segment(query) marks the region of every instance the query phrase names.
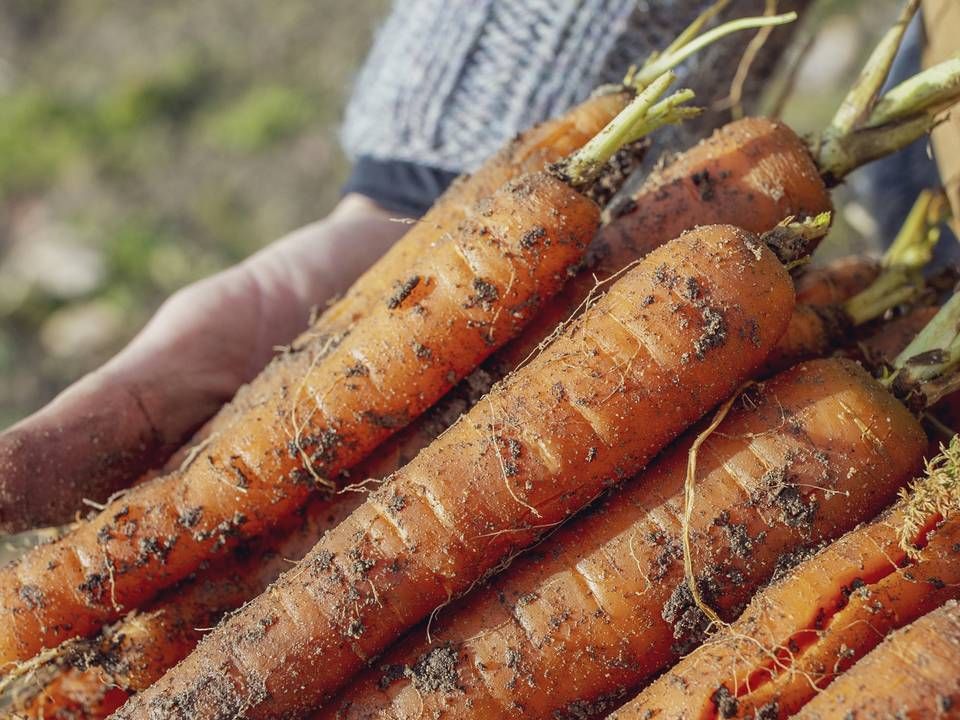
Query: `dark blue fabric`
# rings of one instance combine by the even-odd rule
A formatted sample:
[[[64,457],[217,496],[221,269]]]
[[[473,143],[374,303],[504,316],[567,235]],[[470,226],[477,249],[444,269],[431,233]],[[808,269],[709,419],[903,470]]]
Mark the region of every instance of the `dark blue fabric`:
[[[409,162],[390,160],[379,160],[363,156],[358,158],[343,189],[344,194],[352,192],[367,196],[387,210],[410,217],[419,217],[427,211],[436,199],[458,175],[454,173]]]

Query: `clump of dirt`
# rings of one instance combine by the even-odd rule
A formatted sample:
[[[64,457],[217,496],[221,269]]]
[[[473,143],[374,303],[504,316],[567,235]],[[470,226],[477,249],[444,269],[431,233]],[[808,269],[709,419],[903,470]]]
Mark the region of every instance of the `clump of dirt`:
[[[710,624],[710,620],[697,604],[686,582],[681,582],[676,587],[663,607],[661,617],[673,626],[673,634],[676,641],[671,648],[676,654],[685,655],[702,643]],[[698,582],[698,590],[704,602],[713,607],[719,589],[713,581],[701,578]]]
[[[739,708],[737,699],[726,686],[722,685],[713,692],[711,700],[716,708],[719,715],[723,718],[731,718],[736,716]]]
[[[496,286],[492,283],[481,278],[475,278],[473,282],[473,287],[474,293],[470,295],[464,305],[465,308],[471,308],[479,305],[483,310],[490,311],[499,299],[499,292]]]
[[[388,299],[387,304],[388,309],[397,309],[403,302],[413,291],[421,281],[420,276],[412,276],[406,280],[397,284],[394,294]]]
[[[404,668],[404,675],[409,678],[416,689],[422,692],[452,692],[460,689],[457,669],[458,653],[451,645],[447,644],[437,647],[422,655],[412,668],[408,667]]]
[[[704,324],[700,335],[694,342],[694,352],[698,360],[703,360],[709,350],[723,345],[727,337],[727,326],[723,314],[713,307],[703,306],[700,311]]]
[[[524,249],[530,249],[539,243],[542,239],[546,237],[546,229],[542,226],[537,226],[523,234],[520,240],[520,246]]]

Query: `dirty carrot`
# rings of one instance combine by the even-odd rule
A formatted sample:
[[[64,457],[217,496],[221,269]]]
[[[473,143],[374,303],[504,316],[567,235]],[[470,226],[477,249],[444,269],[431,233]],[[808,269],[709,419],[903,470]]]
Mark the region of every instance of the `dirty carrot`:
[[[465,591],[544,532],[581,508],[605,487],[627,477],[755,370],[785,327],[793,304],[792,281],[776,255],[754,236],[729,226],[699,228],[653,253],[611,287],[610,292],[528,365],[507,379],[372,495],[353,515],[327,534],[303,562],[202,642],[191,656],[116,714],[118,718],[177,717],[205,718],[295,716],[316,706],[401,633]]]
[[[302,558],[329,528],[334,527],[358,505],[361,499],[358,494],[348,493],[331,500],[314,497],[298,515],[273,530],[269,538],[258,538],[237,548],[213,567],[162,593],[147,605],[103,630],[101,634],[85,642],[75,644],[34,675],[38,679],[23,683],[10,693],[19,699],[14,709],[25,718],[74,718],[82,711],[86,720],[106,717],[122,705],[131,694],[144,690],[192,650],[200,639],[218,623],[225,613],[233,611],[260,593],[284,571]]]
[[[511,369],[528,357],[538,344],[591,297],[604,290],[596,281],[606,281],[655,247],[698,225],[729,223],[757,233],[769,231],[786,216],[809,217],[831,209],[829,190],[857,168],[900,149],[936,126],[941,110],[960,99],[960,61],[943,63],[911,78],[877,99],[909,17],[915,12],[920,0],[910,0],[895,27],[887,34],[866,64],[864,76],[855,84],[828,127],[814,137],[801,137],[785,124],[767,118],[747,118],[727,124],[705,140],[650,174],[634,194],[613,203],[605,212],[605,225],[589,249],[581,272],[532,320],[523,333],[497,355],[496,364]],[[851,108],[858,112],[856,122],[848,118]]]
[[[342,331],[369,311],[369,307],[389,295],[393,284],[404,279],[415,258],[427,250],[436,237],[430,227],[440,225],[451,227],[465,218],[470,207],[515,177],[541,170],[581,148],[659,76],[672,69],[706,46],[732,33],[793,22],[797,16],[791,13],[769,17],[749,17],[730,21],[701,34],[704,27],[727,2],[723,0],[705,11],[664,51],[655,55],[637,71],[631,71],[621,84],[602,87],[589,98],[557,118],[546,121],[520,134],[475,171],[459,177],[437,201],[428,213],[349,289],[346,295],[325,312],[322,321],[326,332]]]
[[[852,718],[935,718],[946,720],[960,717],[960,604],[953,600],[887,638],[885,642],[843,675],[796,716],[797,720],[845,720]]]
[[[853,531],[797,565],[756,596],[737,622],[715,635],[615,714],[618,720],[648,717],[786,718],[794,715],[848,668],[873,649],[885,636],[960,594],[960,481],[960,441],[956,438],[929,464],[925,475],[898,504],[872,522]]]
[[[682,555],[684,497],[689,451],[696,437],[692,432],[587,515],[576,519],[455,608],[440,613],[431,625],[429,643],[422,627],[333,699],[317,718],[411,718],[441,713],[443,717],[595,717],[616,706],[621,698],[701,642],[710,619],[697,607],[685,580]],[[850,360],[832,359],[802,364],[750,389],[698,449],[697,493],[689,530],[700,593],[723,618],[736,617],[755,589],[810,548],[839,535],[887,506],[920,465],[926,439],[916,420],[886,390]],[[437,667],[446,668],[445,679],[437,677]]]
[[[941,110],[960,98],[960,61],[949,61],[913,77],[877,99],[906,25],[920,2],[910,0],[895,27],[890,30],[866,64],[863,77],[854,85],[830,124],[822,132],[810,138],[802,138],[785,124],[764,118],[747,118],[727,124],[712,136],[650,175],[636,192],[608,209],[608,221],[587,257],[594,261],[590,272],[570,283],[548,309],[561,302],[574,309],[593,288],[593,274],[602,279],[615,273],[644,252],[696,224],[732,223],[754,232],[766,232],[787,215],[805,216],[831,209],[828,190],[860,166],[904,147],[936,126]],[[539,317],[529,327],[540,326]]]
[[[554,171],[531,174],[511,182],[474,207],[471,217],[451,228],[437,229],[437,241],[390,296],[330,349],[314,345],[280,356],[244,394],[246,405],[229,426],[212,434],[205,451],[183,470],[139,485],[56,543],[39,547],[0,572],[0,670],[72,637],[88,635],[183,578],[239,540],[261,534],[301,505],[317,485],[331,487],[339,474],[369,453],[376,445],[425,410],[523,325],[541,301],[557,291],[598,226],[599,208],[582,193],[621,146],[666,123],[688,117],[693,109],[680,106],[693,95],[689,90],[660,100],[673,78],[665,74],[644,91],[603,131],[562,166],[564,178]]]

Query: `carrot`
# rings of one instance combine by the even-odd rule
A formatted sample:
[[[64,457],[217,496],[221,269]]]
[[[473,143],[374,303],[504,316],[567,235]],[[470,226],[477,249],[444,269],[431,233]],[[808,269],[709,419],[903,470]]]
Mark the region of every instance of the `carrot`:
[[[960,468],[960,441],[955,436],[949,448],[928,466],[927,476],[906,498],[870,524],[858,528],[799,565],[755,597],[740,619],[693,652],[615,715],[618,720],[647,717],[675,718],[711,716],[773,719],[792,716],[859,659],[875,647],[887,634],[916,620],[945,601],[960,596],[960,563],[956,562],[960,538],[960,489],[957,485],[957,473]]]
[[[389,294],[394,283],[403,281],[415,259],[429,248],[434,236],[429,227],[436,225],[453,226],[466,217],[467,209],[512,179],[527,173],[538,172],[581,148],[630,103],[636,93],[644,90],[657,78],[709,44],[727,35],[744,30],[786,24],[796,19],[796,13],[765,17],[744,18],[728,22],[700,35],[701,30],[726,4],[725,0],[708,8],[667,48],[649,61],[638,71],[631,72],[621,85],[601,88],[592,96],[561,116],[542,123],[520,134],[475,171],[457,179],[418,223],[428,228],[425,233],[416,226],[400,240],[352,286],[346,295],[326,312],[323,320],[334,332],[341,331],[368,312],[370,307]]]
[[[882,645],[848,671],[797,715],[798,720],[825,720],[829,718],[867,720],[871,718],[960,718],[960,603],[951,601],[889,637]]]
[[[293,716],[315,706],[406,629],[470,587],[547,528],[570,516],[604,488],[635,470],[757,367],[787,322],[793,298],[792,284],[777,256],[752,236],[732,227],[710,227],[691,232],[655,252],[613,285],[609,293],[526,367],[507,379],[366,501],[354,514],[326,536],[298,567],[200,643],[196,651],[158,683],[129,702],[116,717],[231,717],[241,710],[246,717]]]
[[[960,61],[949,61],[918,75],[878,97],[906,26],[919,5],[919,0],[910,0],[895,27],[886,35],[865,66],[862,78],[855,84],[827,128],[815,137],[804,139],[783,123],[759,118],[746,118],[729,124],[661,170],[650,175],[637,192],[610,211],[611,219],[601,233],[604,244],[594,253],[602,256],[597,274],[602,278],[622,267],[616,259],[620,245],[641,253],[664,234],[670,238],[695,223],[733,223],[755,232],[767,231],[788,214],[818,213],[830,208],[827,191],[858,167],[901,148],[934,127],[939,110],[960,98]]]
[[[650,175],[635,193],[607,210],[607,222],[588,252],[584,268],[534,319],[521,336],[497,354],[496,367],[514,368],[597,290],[597,280],[609,281],[631,263],[686,230],[706,224],[732,224],[757,233],[769,231],[786,216],[813,216],[831,209],[829,189],[858,167],[900,149],[932,129],[941,109],[960,99],[960,61],[943,63],[908,80],[877,99],[909,17],[916,11],[920,0],[910,0],[897,25],[889,32],[866,64],[864,76],[852,89],[829,126],[818,136],[803,138],[783,123],[764,118],[747,118],[727,124],[711,136]]]
[[[350,471],[351,478],[383,479],[404,465],[481,399],[511,368],[505,357],[512,355],[515,343],[511,343],[464,379],[430,410],[378,447],[377,451]],[[780,355],[789,353],[798,358],[820,357],[833,349],[833,345],[824,343],[824,319],[818,319],[818,325],[809,334],[810,340],[806,342],[800,337],[806,316],[818,312],[817,307],[826,306],[828,314],[832,305],[840,304],[871,285],[880,272],[880,263],[867,256],[850,256],[806,272],[796,280],[798,300],[786,331],[771,354],[777,354],[779,348],[785,348]],[[904,347],[931,317],[931,312],[920,324],[912,323],[908,334],[891,358]],[[801,281],[809,302],[799,303]],[[813,282],[814,278],[825,286],[822,290]]]
[[[896,242],[879,262],[865,256],[853,256],[804,272],[797,281],[797,302],[787,329],[765,362],[764,374],[772,374],[802,360],[823,356],[848,343],[850,330],[868,322],[895,306],[912,299],[923,286],[922,268],[932,259],[932,249],[940,237],[937,227],[945,207],[938,194],[924,193],[918,200],[913,222],[906,223]],[[377,452],[354,470],[357,477],[382,478],[401,467],[480,399],[496,380],[504,376],[542,341],[539,331],[545,326],[544,316],[556,321],[555,310],[549,308],[540,313],[521,335],[472,373],[426,414],[382,445]],[[925,323],[913,327],[905,344]],[[806,302],[800,302],[801,288]]]
[[[696,437],[690,434],[585,517],[577,519],[448,613],[443,611],[430,626],[430,644],[420,629],[349,686],[316,718],[417,718],[422,704],[424,717],[592,717],[616,704],[618,698],[659,672],[700,641],[709,619],[697,608],[684,579],[681,532],[689,450]],[[691,529],[694,563],[703,593],[724,617],[735,617],[754,591],[796,552],[842,533],[886,506],[919,465],[926,440],[917,422],[885,389],[849,360],[831,359],[798,366],[753,389],[698,449],[697,499]],[[447,680],[441,682],[432,674],[442,658]]]
[[[360,503],[360,495],[348,492],[332,502],[320,497],[313,498],[298,517],[289,519],[268,538],[259,538],[238,548],[214,567],[161,594],[146,606],[111,626],[90,641],[73,645],[55,660],[56,670],[49,680],[22,689],[19,713],[26,718],[75,717],[83,707],[85,719],[104,718],[121,706],[131,694],[144,690],[192,650],[198,642],[223,616],[259,594],[284,571],[304,556],[328,529],[335,526]]]
[[[666,123],[689,116],[692,109],[679,106],[693,95],[687,90],[657,102],[674,77],[666,74],[643,92],[608,127],[557,170],[522,177],[475,206],[471,218],[450,229],[439,228],[433,248],[411,270],[406,281],[331,349],[318,347],[284,356],[269,367],[247,394],[248,405],[226,429],[212,435],[204,454],[185,469],[137,487],[56,543],[40,547],[0,572],[0,666],[30,657],[69,638],[88,635],[183,578],[241,538],[258,535],[298,508],[317,484],[326,485],[429,406],[523,325],[540,302],[558,289],[598,225],[599,209],[581,192],[621,146]]]
[[[875,280],[881,269],[880,261],[872,256],[863,254],[840,257],[826,264],[806,268],[795,280],[797,303],[816,306],[835,305],[843,302],[853,295],[863,290]]]

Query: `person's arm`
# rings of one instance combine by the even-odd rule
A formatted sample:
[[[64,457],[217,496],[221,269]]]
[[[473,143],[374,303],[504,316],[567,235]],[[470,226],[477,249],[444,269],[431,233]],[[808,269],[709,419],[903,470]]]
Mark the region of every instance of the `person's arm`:
[[[107,364],[78,381],[41,410],[0,434],[0,532],[20,531],[31,525],[62,523],[71,519],[87,498],[100,501],[128,484],[139,474],[158,465],[267,364],[276,347],[288,343],[305,327],[311,310],[341,293],[407,229],[404,224],[391,221],[392,214],[362,195],[348,194],[326,218],[289,234],[238,265],[174,293],[130,344]]]

